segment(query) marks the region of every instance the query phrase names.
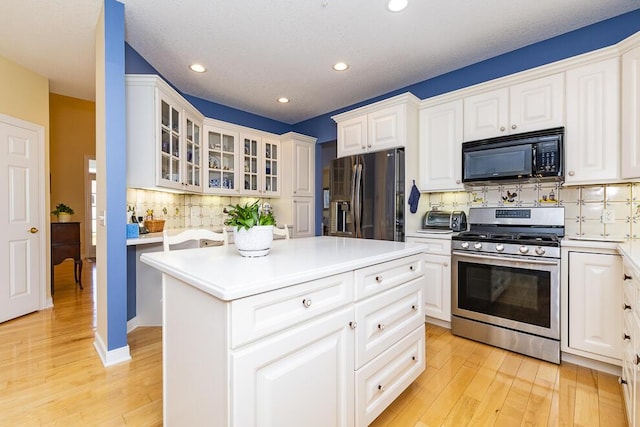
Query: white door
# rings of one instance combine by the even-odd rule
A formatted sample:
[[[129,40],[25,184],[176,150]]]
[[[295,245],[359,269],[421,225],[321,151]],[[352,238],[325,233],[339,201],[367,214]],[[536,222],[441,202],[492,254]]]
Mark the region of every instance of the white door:
[[[337,157],[343,157],[356,154],[360,154],[365,152],[368,138],[367,131],[367,115],[357,117],[340,122],[337,125]]]
[[[41,127],[0,114],[0,196],[3,206],[0,210],[0,227],[3,231],[0,238],[0,323],[37,310],[42,307],[41,298],[44,294],[45,228],[43,210],[44,202],[42,177],[44,148],[43,131]]]
[[[510,107],[508,132],[514,134],[564,125],[564,72],[555,75],[526,82],[510,87]]]
[[[509,92],[507,88],[504,88],[493,91],[476,95],[470,96],[464,99],[464,141],[470,141],[509,134],[508,119]]]
[[[406,138],[404,130],[406,127],[406,118],[405,107],[402,105],[392,106],[368,115],[368,141],[367,148],[377,150],[381,150],[404,146]]]

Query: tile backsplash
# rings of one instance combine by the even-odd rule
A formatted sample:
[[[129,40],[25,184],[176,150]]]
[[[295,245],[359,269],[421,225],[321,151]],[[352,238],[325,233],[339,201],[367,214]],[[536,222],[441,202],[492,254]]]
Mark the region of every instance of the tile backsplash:
[[[159,191],[127,188],[127,217],[131,216],[133,208],[137,217],[145,217],[147,210],[153,210],[154,219],[165,219],[165,229],[207,227],[217,227],[222,226],[226,216],[223,212],[224,207],[230,204],[253,202],[256,198],[244,197],[230,197],[203,195],[195,195],[177,194]]]
[[[640,183],[628,183],[574,187],[551,183],[500,185],[479,187],[471,191],[422,194],[428,198],[428,209],[455,210],[462,210],[468,213],[470,207],[481,206],[512,206],[516,207],[539,206],[563,206],[565,210],[565,235],[570,236],[627,240],[632,239],[640,239]],[[603,224],[602,217],[605,209],[611,214],[612,222]]]

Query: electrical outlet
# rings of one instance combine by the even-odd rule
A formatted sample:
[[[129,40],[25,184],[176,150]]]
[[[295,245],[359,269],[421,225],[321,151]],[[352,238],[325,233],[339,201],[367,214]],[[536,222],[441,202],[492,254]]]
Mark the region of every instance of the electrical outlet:
[[[615,219],[615,214],[613,210],[609,209],[603,209],[602,219],[602,223],[606,224],[609,223],[614,223]]]

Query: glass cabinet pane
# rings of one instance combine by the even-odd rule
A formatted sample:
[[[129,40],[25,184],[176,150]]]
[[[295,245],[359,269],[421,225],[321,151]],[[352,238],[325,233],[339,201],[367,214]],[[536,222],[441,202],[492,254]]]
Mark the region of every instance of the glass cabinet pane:
[[[208,145],[208,164],[209,178],[208,187],[212,189],[235,190],[235,180],[236,144],[236,138],[232,135],[224,133],[224,131],[210,130],[207,135]]]
[[[162,100],[161,105],[161,122],[162,126],[169,128],[171,127],[170,124],[170,108],[169,104]]]

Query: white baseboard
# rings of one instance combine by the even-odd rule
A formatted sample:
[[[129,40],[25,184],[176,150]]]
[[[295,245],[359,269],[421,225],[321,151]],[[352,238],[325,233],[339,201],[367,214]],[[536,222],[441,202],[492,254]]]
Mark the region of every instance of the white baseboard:
[[[108,351],[101,338],[98,334],[95,334],[94,348],[95,348],[102,362],[105,367],[111,366],[117,364],[131,360],[131,358],[128,345],[121,347],[117,349]]]
[[[596,360],[565,352],[561,352],[561,361],[570,363],[591,369],[597,370],[603,372],[616,376],[621,376],[622,370],[620,366],[613,365],[609,363],[603,362]]]
[[[138,317],[135,317],[128,321],[127,322],[127,334],[136,329],[139,325]]]
[[[425,316],[425,322],[431,324],[442,327],[447,329],[451,329],[451,322],[449,322],[439,319],[428,316]]]

